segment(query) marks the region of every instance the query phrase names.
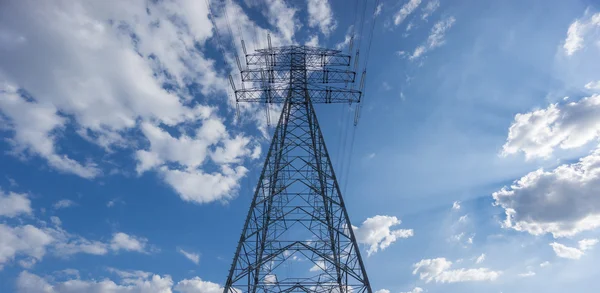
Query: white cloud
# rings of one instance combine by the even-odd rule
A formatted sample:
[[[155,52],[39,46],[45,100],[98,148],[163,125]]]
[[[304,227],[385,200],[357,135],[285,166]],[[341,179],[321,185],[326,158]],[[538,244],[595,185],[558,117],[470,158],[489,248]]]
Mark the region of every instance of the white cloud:
[[[417,58],[424,54],[427,50],[425,46],[418,46],[414,51],[409,57],[410,60],[416,59]]]
[[[351,39],[352,41],[353,33],[353,27],[352,25],[348,28],[343,41],[339,43],[337,43],[335,47],[336,47],[337,50],[341,50],[348,46],[349,46]]]
[[[312,35],[306,43],[305,41],[305,45],[307,46],[311,46],[318,47],[319,45],[319,36],[317,35]]]
[[[578,243],[579,248],[584,251],[590,249],[598,243],[600,241],[597,239],[582,239],[584,240],[580,240]]]
[[[77,204],[73,201],[68,199],[62,199],[55,203],[53,206],[54,209],[59,209],[71,207],[76,205]]]
[[[21,194],[12,192],[4,193],[0,188],[0,217],[7,217],[12,218],[24,214],[32,214],[31,202],[26,194]]]
[[[60,226],[62,225],[62,221],[60,220],[61,219],[55,216],[51,216],[50,218],[52,223],[56,226]]]
[[[115,205],[120,203],[121,204],[125,204],[125,203],[122,199],[118,198],[116,198],[108,201],[106,206],[109,208],[114,207]]]
[[[309,20],[309,27],[318,27],[323,34],[327,36],[337,27],[337,23],[333,15],[329,1],[330,0],[307,0]]]
[[[294,35],[299,26],[296,22],[297,22],[296,15],[297,9],[292,7],[288,5],[282,0],[265,0],[267,8],[267,19],[272,26],[276,27],[280,35],[283,42],[288,43],[292,43]]]
[[[460,201],[455,201],[454,203],[453,201],[452,209],[455,210],[460,210],[461,208]]]
[[[401,221],[394,216],[377,215],[377,216],[372,217],[365,220],[360,227],[354,227],[355,235],[359,243],[369,246],[366,254],[370,255],[376,252],[380,249],[383,250],[393,243],[399,238],[406,238],[411,237],[415,234],[412,229],[405,229],[391,230],[392,226],[400,225]]]
[[[536,273],[532,271],[529,271],[525,273],[518,274],[518,276],[523,278],[527,277],[531,277],[536,275]]]
[[[411,61],[420,57],[425,53],[435,48],[442,46],[445,42],[445,35],[448,29],[452,27],[455,22],[455,18],[451,16],[441,20],[434,24],[431,30],[426,42],[422,45],[418,46],[414,51],[409,58]]]
[[[423,289],[419,287],[416,287],[411,290],[406,292],[400,292],[403,293],[421,293],[425,291]]]
[[[550,262],[548,261],[544,261],[546,262],[540,263],[540,267],[546,267],[550,265]]]
[[[4,224],[0,224],[0,247],[4,248],[0,250],[0,269],[6,264],[18,259],[21,266],[30,267],[41,259],[49,252],[58,257],[67,257],[74,254],[83,253],[97,255],[103,255],[107,253],[107,245],[97,241],[91,241],[79,236],[70,234],[59,227],[51,228],[39,228],[32,225],[27,225],[12,227]],[[52,220],[56,225],[56,220]]]
[[[183,200],[199,203],[205,203],[217,200],[226,200],[232,197],[237,191],[239,187],[239,180],[246,175],[247,170],[244,166],[239,166],[234,169],[227,166],[223,166],[221,172],[209,173],[204,173],[199,170],[171,170],[164,168],[161,170],[164,175],[165,181],[169,183],[180,195]]]
[[[461,269],[449,270],[453,263],[443,258],[438,258],[434,259],[424,259],[414,265],[413,275],[419,274],[419,278],[426,281],[428,283],[432,281],[443,283],[467,282],[474,281],[492,281],[497,279],[501,273],[500,271],[493,271],[487,268],[467,269]]]
[[[157,292],[172,293],[173,282],[171,277],[167,275],[163,276],[146,274],[145,276],[133,276],[129,278],[124,278],[121,283],[116,283],[109,279],[100,280],[102,281],[73,279],[62,282],[52,282],[35,274],[25,271],[18,275],[16,282],[17,293],[59,293],[82,292],[104,292],[119,293],[142,292]],[[198,293],[203,292],[213,293],[213,291],[183,291],[187,289],[184,285],[182,290],[177,291],[183,293]],[[182,280],[175,288],[182,282],[192,280]]]
[[[423,12],[421,16],[422,19],[425,20],[438,9],[440,5],[440,1],[438,0],[432,0],[427,3],[427,5],[423,8]]]
[[[558,257],[572,259],[579,259],[585,253],[581,250],[573,247],[569,247],[559,243],[555,242],[551,243],[550,244],[550,245]]]
[[[142,173],[151,169],[157,170],[179,195],[184,200],[199,203],[205,203],[217,200],[225,200],[233,197],[236,193],[239,186],[239,180],[246,175],[247,169],[239,165],[244,157],[259,158],[255,153],[257,144],[253,144],[254,152],[251,148],[250,139],[241,135],[231,138],[227,132],[223,123],[218,119],[211,116],[211,110],[205,109],[203,124],[198,128],[193,136],[182,135],[176,138],[166,131],[157,126],[147,123],[142,124],[142,130],[150,143],[150,150],[139,150],[136,155],[138,161],[137,172]],[[215,172],[207,173],[200,169],[208,157],[222,168]],[[174,167],[170,163],[175,163],[184,169]],[[234,168],[229,166],[233,164],[238,165]]]
[[[575,53],[579,49],[583,48],[583,36],[584,26],[577,19],[569,27],[567,33],[567,37],[563,46],[567,55],[571,55]]]
[[[515,182],[509,187],[505,187],[492,194],[496,204],[505,209],[506,217],[504,223],[505,227],[527,232],[534,235],[539,235],[547,233],[552,233],[554,237],[566,237],[575,235],[580,232],[593,229],[600,226],[600,199],[597,195],[600,188],[600,150],[597,150],[573,164],[564,164],[551,171],[545,171],[541,169],[531,172]]]
[[[549,157],[555,148],[569,149],[579,147],[597,138],[600,132],[600,95],[596,94],[577,101],[564,104],[552,104],[546,108],[522,114],[517,114],[510,128],[507,140],[503,147],[502,155],[514,154],[522,151],[528,159],[538,157]]]
[[[0,223],[0,248],[0,270],[1,270],[5,264],[13,260],[18,255],[24,255],[29,259],[34,259],[38,261],[45,255],[47,246],[55,240],[49,234],[31,225],[27,225],[13,228],[4,224]]]
[[[420,5],[421,1],[422,0],[409,0],[408,2],[404,4],[401,8],[394,16],[394,25],[399,25]]]
[[[217,284],[208,281],[204,281],[198,277],[193,277],[195,278],[183,280],[177,283],[177,284],[174,288],[175,291],[182,293],[222,293],[224,289]]]
[[[600,80],[598,81],[593,81],[586,84],[585,87],[586,89],[595,90],[600,90]]]
[[[378,16],[382,11],[382,9],[384,4],[382,3],[380,3],[376,8],[374,14],[374,16]]]
[[[198,265],[200,260],[200,256],[198,253],[188,252],[182,249],[178,249],[178,253],[179,252],[185,257],[197,265]]]
[[[321,260],[319,261],[318,261],[308,270],[311,272],[321,271],[325,271],[326,270],[326,266],[325,261]]]
[[[147,239],[140,237],[133,236],[120,232],[119,232],[114,234],[110,244],[110,248],[114,251],[124,250],[127,251],[145,252],[145,248],[147,243]]]
[[[486,255],[484,253],[480,255],[476,260],[476,264],[478,264],[482,263],[485,259]]]
[[[89,163],[85,166],[72,159],[65,155],[57,154],[55,146],[56,138],[54,132],[58,129],[63,128],[66,122],[64,118],[58,115],[57,110],[51,103],[28,102],[17,92],[17,88],[0,79],[0,112],[7,116],[9,120],[9,126],[14,132],[14,136],[8,140],[12,144],[15,153],[20,153],[24,151],[41,156],[54,168],[63,172],[75,174],[85,178],[92,178],[97,176],[100,172],[93,163]]]
[[[233,177],[216,170],[205,171],[199,163],[209,158],[226,170],[240,170],[237,166],[247,157],[253,158],[259,146],[248,144],[249,139],[242,136],[230,136],[228,129],[221,129],[210,122],[221,121],[214,109],[202,104],[207,96],[216,95],[225,96],[227,87],[226,73],[215,69],[215,61],[208,58],[198,47],[204,47],[212,36],[212,27],[205,2],[191,0],[150,2],[142,1],[130,1],[125,4],[115,0],[100,2],[85,0],[73,5],[68,0],[56,0],[40,4],[30,0],[12,2],[0,12],[5,28],[14,32],[15,39],[23,39],[4,52],[0,82],[0,110],[6,117],[14,134],[10,140],[15,153],[28,152],[45,158],[50,166],[59,171],[73,173],[85,178],[94,178],[102,173],[101,167],[88,158],[75,159],[56,147],[65,129],[75,129],[77,135],[108,150],[115,148],[137,148],[137,138],[130,138],[131,130],[142,126],[142,135],[152,136],[147,130],[149,124],[162,132],[162,125],[181,130],[184,134],[172,140],[164,139],[164,149],[140,149],[136,154],[138,172],[153,170],[159,172],[162,178],[174,179],[168,171],[182,171],[188,174],[208,174],[228,182],[230,194],[215,194],[214,199],[234,196],[236,181],[232,186],[231,179],[239,180],[244,172],[236,172]],[[281,43],[283,39],[291,39],[296,28],[293,18],[295,11],[280,0],[269,0],[268,11],[281,33],[274,36],[274,43]],[[256,28],[237,4],[225,4],[230,16],[234,15],[244,35],[264,37],[266,30]],[[198,125],[198,120],[211,126],[221,139],[205,143],[211,149],[202,149],[198,140],[211,139],[210,130],[206,137],[185,136],[186,131]],[[181,169],[159,168],[174,162],[183,165]],[[199,153],[172,153],[174,149],[191,151],[201,149]],[[217,15],[218,27],[224,27],[224,15]],[[189,86],[194,86],[202,95],[190,92]],[[145,137],[151,142],[154,137]]]
[[[467,242],[469,244],[473,244],[473,242],[474,236],[470,236],[472,237],[468,237]]]
[[[379,290],[378,290],[374,293],[390,293],[390,291],[386,289],[381,289]]]
[[[597,13],[589,17],[585,14],[584,19],[578,19],[573,22],[569,27],[567,33],[567,37],[565,40],[563,47],[567,55],[570,56],[577,52],[585,47],[585,39],[591,31],[595,28],[600,27],[600,13]]]
[[[439,21],[433,26],[429,36],[428,35],[427,43],[429,50],[440,46],[445,43],[444,37],[447,30],[452,27],[455,21],[455,18],[451,16],[451,17],[446,18]]]
[[[568,246],[555,242],[549,244],[553,249],[555,253],[558,257],[572,259],[580,259],[584,255],[586,251],[590,249],[598,243],[598,239],[584,239],[578,242],[578,248]]]

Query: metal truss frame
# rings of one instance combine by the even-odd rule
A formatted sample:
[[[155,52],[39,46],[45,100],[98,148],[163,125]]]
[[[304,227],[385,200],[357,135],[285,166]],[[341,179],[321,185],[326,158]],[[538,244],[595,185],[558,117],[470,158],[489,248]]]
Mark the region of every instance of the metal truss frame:
[[[349,66],[350,58],[338,51],[304,46],[287,46],[261,50],[245,56],[249,65],[255,64],[261,68],[242,72],[242,78],[251,81],[259,80],[262,84],[260,97],[247,97],[252,90],[235,90],[239,102],[283,102],[283,106],[240,238],[224,289],[224,293],[289,292],[372,293],[366,271],[317,118],[313,103],[346,102],[359,102],[361,92],[344,88],[328,88],[324,94],[316,90],[328,82],[354,82],[354,72],[328,68],[333,65]]]

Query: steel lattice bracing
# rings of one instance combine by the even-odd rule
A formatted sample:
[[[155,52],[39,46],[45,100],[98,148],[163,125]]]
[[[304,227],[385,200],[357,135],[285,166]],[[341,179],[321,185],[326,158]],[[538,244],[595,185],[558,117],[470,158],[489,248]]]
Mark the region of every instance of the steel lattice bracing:
[[[248,65],[258,65],[259,69],[250,69],[246,71],[251,76],[256,73],[271,76],[260,80],[261,85],[255,98],[244,100],[245,95],[254,90],[238,90],[236,95],[240,101],[283,102],[283,107],[238,245],[225,287],[224,293],[254,292],[335,292],[372,293],[358,247],[315,113],[313,102],[333,102],[322,98],[311,89],[321,86],[333,93],[352,93],[352,95],[341,94],[347,102],[358,101],[361,92],[353,90],[340,91],[322,83],[346,82],[348,77],[353,81],[354,73],[344,70],[334,70],[329,67],[336,65],[349,66],[350,58],[337,51],[301,46],[292,46],[262,50],[246,56]],[[284,94],[268,97],[270,90],[274,86],[279,86]],[[327,82],[328,71],[346,77]]]

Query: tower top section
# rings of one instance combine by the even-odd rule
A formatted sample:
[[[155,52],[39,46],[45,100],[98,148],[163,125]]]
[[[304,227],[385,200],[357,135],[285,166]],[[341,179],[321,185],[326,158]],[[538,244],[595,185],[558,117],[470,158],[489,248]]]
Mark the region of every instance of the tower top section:
[[[242,88],[237,90],[232,78],[230,81],[235,92],[236,102],[285,103],[289,98],[307,95],[312,103],[357,103],[361,100],[362,90],[353,89],[356,78],[356,72],[351,69],[352,56],[343,53],[338,50],[301,45],[274,47],[270,47],[263,49],[259,49],[252,53],[248,53],[244,50],[246,65],[244,69],[238,61],[241,74]],[[303,103],[304,99],[288,101],[292,103],[298,102]],[[246,88],[246,83],[251,83],[251,88]],[[358,55],[354,60],[357,65]]]

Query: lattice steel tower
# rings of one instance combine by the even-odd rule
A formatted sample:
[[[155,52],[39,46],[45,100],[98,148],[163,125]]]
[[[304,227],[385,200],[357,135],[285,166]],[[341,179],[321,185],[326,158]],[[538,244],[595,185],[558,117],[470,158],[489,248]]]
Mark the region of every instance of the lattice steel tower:
[[[349,86],[355,82],[356,73],[350,70],[351,55],[342,55],[341,51],[305,46],[271,47],[269,39],[269,47],[250,54],[245,53],[247,68],[241,70],[242,82],[251,82],[258,87],[234,89],[237,102],[282,103],[283,107],[245,223],[223,293],[288,292],[301,292],[372,293],[365,269],[324,140],[317,119],[312,103],[351,103],[360,101],[361,91]]]

